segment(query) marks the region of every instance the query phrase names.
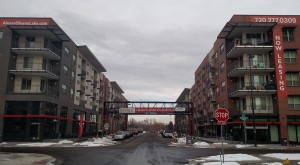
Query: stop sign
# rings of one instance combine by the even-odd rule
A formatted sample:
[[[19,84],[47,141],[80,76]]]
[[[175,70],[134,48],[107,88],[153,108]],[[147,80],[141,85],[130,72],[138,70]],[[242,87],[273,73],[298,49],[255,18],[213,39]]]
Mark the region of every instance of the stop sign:
[[[224,108],[218,108],[215,112],[215,117],[218,121],[219,122],[226,122],[229,118],[229,112]]]

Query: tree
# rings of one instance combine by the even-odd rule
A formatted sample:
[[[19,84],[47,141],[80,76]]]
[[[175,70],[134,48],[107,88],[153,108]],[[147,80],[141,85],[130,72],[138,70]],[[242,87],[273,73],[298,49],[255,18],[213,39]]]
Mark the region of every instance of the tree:
[[[174,131],[173,130],[174,126],[172,121],[171,120],[167,126],[167,129],[170,130]]]

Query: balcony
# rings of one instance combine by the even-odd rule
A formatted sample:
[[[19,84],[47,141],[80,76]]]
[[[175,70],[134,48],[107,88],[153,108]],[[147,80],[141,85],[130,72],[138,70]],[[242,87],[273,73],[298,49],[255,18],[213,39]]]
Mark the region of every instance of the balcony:
[[[49,65],[42,63],[16,63],[16,64],[11,70],[10,68],[10,73],[17,76],[40,76],[49,79],[55,79],[55,80],[59,79],[59,67],[54,64],[54,65],[49,64]]]
[[[79,102],[79,106],[84,107],[85,107],[85,105],[86,101],[84,100],[80,100]]]
[[[82,80],[86,79],[86,71],[85,70],[81,70],[81,73],[77,75],[81,77],[81,81]]]
[[[24,85],[15,85],[11,88],[9,88],[8,93],[9,94],[26,95],[44,95],[56,98],[58,98],[59,94],[59,92],[57,88],[49,86],[47,87],[42,86],[38,85],[31,85],[28,84]]]
[[[15,47],[13,43],[11,50],[11,51],[16,54],[21,55],[42,55],[42,56],[52,60],[60,60],[61,56],[61,50],[55,46],[55,45],[50,42],[21,42],[19,47]]]
[[[95,105],[93,105],[92,108],[93,111],[96,111],[97,110],[97,106]]]
[[[259,54],[269,52],[273,50],[273,47],[272,42],[268,41],[248,41],[244,43],[239,39],[234,39],[233,41],[229,43],[226,49],[227,51],[227,57],[230,58],[238,58],[241,54],[246,52],[250,54],[252,53],[256,53]]]
[[[85,92],[85,86],[84,85],[80,85],[80,89],[76,91],[80,92],[80,94],[84,94]]]
[[[240,83],[233,84],[230,88],[229,86],[228,92],[228,96],[231,97],[239,97],[247,95],[250,95],[251,89],[253,95],[269,95],[276,94],[277,90],[276,89],[276,84],[272,83],[269,83],[265,82],[261,83],[254,82],[251,87],[249,83],[242,84]]]
[[[234,61],[230,64],[228,66],[228,77],[239,77],[245,74],[249,74],[250,70],[250,64],[248,60],[243,60],[245,61]],[[252,62],[251,69],[252,74],[264,74],[268,73],[273,72],[275,71],[275,67],[267,64],[263,61],[257,61],[253,60]]]

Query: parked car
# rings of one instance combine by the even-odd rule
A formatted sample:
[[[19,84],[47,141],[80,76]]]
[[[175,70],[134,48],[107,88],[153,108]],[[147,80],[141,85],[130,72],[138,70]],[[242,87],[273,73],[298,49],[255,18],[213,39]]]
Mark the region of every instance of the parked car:
[[[114,136],[114,140],[124,140],[126,137],[126,133],[123,131],[117,131]]]
[[[131,131],[124,131],[127,139],[128,138],[129,138],[133,136],[133,132]]]
[[[162,134],[164,138],[172,138],[173,134],[173,131],[171,130],[164,130]]]

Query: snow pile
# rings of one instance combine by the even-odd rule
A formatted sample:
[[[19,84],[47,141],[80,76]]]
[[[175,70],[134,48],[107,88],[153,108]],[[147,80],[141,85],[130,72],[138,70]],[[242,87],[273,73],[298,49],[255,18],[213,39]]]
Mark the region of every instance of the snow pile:
[[[213,145],[222,145],[222,143],[218,142],[220,143],[213,143]],[[223,145],[227,145],[228,143],[223,142]]]
[[[254,156],[246,154],[225,154],[224,157],[224,161],[229,162],[242,161],[246,160],[254,161],[258,161],[262,160]],[[212,161],[221,161],[222,157],[223,156],[218,155],[216,156],[212,156],[205,158],[205,160]]]
[[[43,143],[24,143],[18,144],[15,146],[25,147],[23,146],[34,147],[46,147],[57,144],[58,143],[41,142]]]
[[[250,147],[254,147],[254,144],[249,145],[243,144],[244,145],[240,144],[238,144],[234,147],[239,148],[243,148]],[[257,147],[266,147],[263,145],[257,145]]]
[[[101,138],[93,138],[92,141],[81,142],[79,143],[74,143],[73,146],[85,146],[89,147],[102,146],[108,146],[117,144],[119,143],[111,140],[113,139],[109,139],[105,137]]]
[[[276,158],[278,159],[285,160],[287,159],[290,160],[300,160],[300,154],[286,153],[279,153],[281,154],[277,153],[271,153],[269,154],[265,154],[262,156]]]
[[[206,142],[196,142],[192,145],[196,148],[205,148],[209,147],[209,144]]]
[[[68,140],[67,140],[62,140],[57,143],[59,144],[70,144],[75,142]]]
[[[179,138],[177,139],[177,143],[182,144],[186,144],[186,138],[184,137]]]

